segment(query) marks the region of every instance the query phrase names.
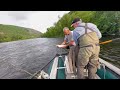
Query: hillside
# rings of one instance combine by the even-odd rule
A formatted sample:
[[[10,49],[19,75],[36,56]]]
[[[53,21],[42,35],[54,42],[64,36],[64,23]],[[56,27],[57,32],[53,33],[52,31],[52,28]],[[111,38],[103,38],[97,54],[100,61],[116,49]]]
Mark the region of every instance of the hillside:
[[[5,42],[12,41],[21,40],[25,39],[36,38],[40,37],[42,33],[33,29],[21,27],[12,25],[6,25],[0,24],[0,42]]]
[[[96,24],[101,32],[103,34],[110,35],[108,34],[112,35],[110,34],[116,34],[114,35],[120,34],[120,11],[70,11],[70,12],[64,15],[62,16],[64,17],[59,18],[58,22],[55,22],[53,26],[48,28],[47,27],[47,32],[42,35],[42,37],[61,37],[65,36],[63,34],[63,28],[65,27],[69,27],[71,31],[72,30],[75,29],[71,27],[70,28],[72,20],[77,17],[81,18],[83,21],[84,22],[90,22]]]

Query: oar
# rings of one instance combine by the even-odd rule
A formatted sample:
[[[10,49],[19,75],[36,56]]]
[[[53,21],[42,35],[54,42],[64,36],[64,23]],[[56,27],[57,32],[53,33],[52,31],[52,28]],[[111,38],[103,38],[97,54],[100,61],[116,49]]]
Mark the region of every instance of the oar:
[[[98,44],[104,44],[109,43],[115,41],[120,40],[120,38],[116,38],[116,39],[109,40],[107,41],[101,42]]]

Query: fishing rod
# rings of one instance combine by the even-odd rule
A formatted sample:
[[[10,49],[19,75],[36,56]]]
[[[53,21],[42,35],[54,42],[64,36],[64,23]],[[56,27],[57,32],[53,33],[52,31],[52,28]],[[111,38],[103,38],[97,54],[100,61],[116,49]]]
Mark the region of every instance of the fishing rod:
[[[116,38],[116,39],[109,40],[102,42],[98,43],[101,44],[105,44],[115,41],[120,40],[120,38]]]
[[[29,77],[28,79],[34,79],[32,78],[37,77],[35,76],[39,73],[45,68],[53,61],[56,56],[64,55],[68,54],[68,52],[64,53],[59,52],[61,53],[59,54],[58,52],[60,51],[57,51],[56,55],[45,65],[39,70]],[[60,49],[58,47],[55,49]]]

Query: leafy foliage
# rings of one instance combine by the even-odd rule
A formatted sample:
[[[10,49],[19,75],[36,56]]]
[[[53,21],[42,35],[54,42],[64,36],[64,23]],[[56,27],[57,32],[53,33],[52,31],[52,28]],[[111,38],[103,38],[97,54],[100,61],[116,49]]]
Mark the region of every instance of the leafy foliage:
[[[63,28],[65,27],[69,27],[71,31],[72,30],[74,29],[71,26],[70,28],[72,20],[77,17],[81,18],[83,21],[84,22],[89,22],[93,23],[97,25],[102,34],[119,34],[120,30],[120,11],[72,11],[66,14],[61,18],[59,19],[57,23],[54,24],[54,26],[47,28],[47,32],[42,35],[42,37],[61,37],[65,36],[63,34]]]

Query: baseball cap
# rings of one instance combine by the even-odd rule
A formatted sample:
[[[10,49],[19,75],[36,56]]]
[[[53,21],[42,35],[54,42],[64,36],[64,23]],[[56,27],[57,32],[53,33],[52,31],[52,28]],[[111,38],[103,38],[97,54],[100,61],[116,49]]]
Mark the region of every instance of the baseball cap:
[[[80,18],[75,18],[72,22],[71,28],[73,25],[73,24],[81,20]]]

